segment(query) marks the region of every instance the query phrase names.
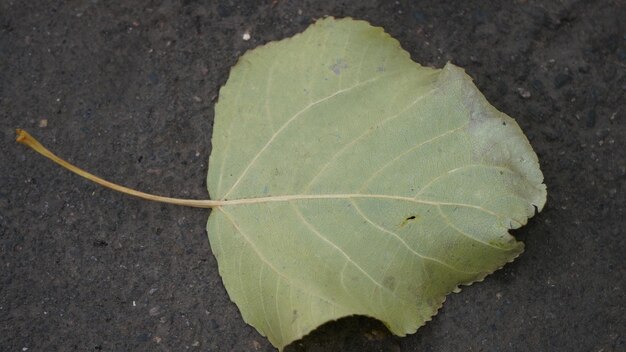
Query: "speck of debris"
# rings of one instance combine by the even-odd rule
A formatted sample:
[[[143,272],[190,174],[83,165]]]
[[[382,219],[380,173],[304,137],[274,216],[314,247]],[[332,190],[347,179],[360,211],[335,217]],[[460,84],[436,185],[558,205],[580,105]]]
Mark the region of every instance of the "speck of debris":
[[[385,332],[382,331],[377,329],[372,329],[371,331],[367,332],[364,333],[365,337],[368,341],[379,341],[384,340],[386,336]]]
[[[149,315],[152,316],[156,316],[160,314],[160,308],[159,306],[155,306],[149,310]]]
[[[108,246],[108,242],[107,242],[103,240],[96,240],[93,242],[93,246],[96,247],[104,247]]]
[[[527,99],[531,97],[531,93],[527,89],[519,87],[517,90],[519,94],[522,98]]]
[[[242,36],[242,39],[245,41],[247,41],[251,39],[251,35],[250,35],[249,31],[245,31]]]
[[[38,124],[38,125],[40,128],[44,128],[48,126],[48,120],[46,119],[41,119]]]

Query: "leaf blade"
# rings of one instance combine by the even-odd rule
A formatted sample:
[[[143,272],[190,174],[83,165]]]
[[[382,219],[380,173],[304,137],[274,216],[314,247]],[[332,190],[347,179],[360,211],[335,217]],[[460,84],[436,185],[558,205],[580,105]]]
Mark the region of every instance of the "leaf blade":
[[[244,55],[221,92],[217,107],[211,159],[207,184],[213,198],[235,200],[210,214],[207,230],[225,286],[247,322],[254,326],[280,349],[325,322],[354,314],[371,316],[384,322],[398,336],[413,332],[435,313],[447,295],[459,285],[479,281],[523,252],[523,245],[508,234],[508,230],[523,225],[545,202],[545,186],[535,153],[514,120],[490,106],[463,71],[450,64],[440,70],[420,67],[382,29],[372,27],[362,21],[329,19],[321,20],[296,37],[267,45]]]

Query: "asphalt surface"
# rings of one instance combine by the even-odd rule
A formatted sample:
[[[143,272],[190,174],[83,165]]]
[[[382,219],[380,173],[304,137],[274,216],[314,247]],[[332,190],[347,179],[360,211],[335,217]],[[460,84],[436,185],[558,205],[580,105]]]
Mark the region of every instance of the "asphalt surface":
[[[98,175],[147,192],[180,197],[207,198],[206,175],[214,106],[219,90],[239,56],[248,49],[301,32],[317,18],[327,15],[364,19],[389,31],[420,64],[441,67],[449,61],[465,68],[491,103],[517,120],[539,156],[548,189],[547,207],[514,235],[526,242],[526,252],[512,264],[458,294],[451,294],[438,316],[415,334],[401,338],[390,335],[381,323],[358,316],[329,323],[289,347],[288,351],[580,351],[626,351],[625,253],[626,117],[626,5],[624,1],[324,1],[116,1],[0,1],[0,249],[0,351],[273,351],[273,347],[243,320],[225,292],[204,230],[208,211],[140,201],[99,187],[62,169],[14,142],[14,128],[26,128],[56,153]]]

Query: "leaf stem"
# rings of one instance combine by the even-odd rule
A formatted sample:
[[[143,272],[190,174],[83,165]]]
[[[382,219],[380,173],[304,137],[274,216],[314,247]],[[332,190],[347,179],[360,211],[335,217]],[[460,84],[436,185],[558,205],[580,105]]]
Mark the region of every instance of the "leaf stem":
[[[59,157],[50,151],[42,145],[26,131],[21,129],[16,129],[17,134],[16,141],[25,145],[47,158],[53,161],[63,167],[89,180],[107,188],[136,197],[152,201],[201,208],[214,208],[223,205],[225,201],[185,199],[165,197],[146,193],[113,183],[103,179],[75,166]]]

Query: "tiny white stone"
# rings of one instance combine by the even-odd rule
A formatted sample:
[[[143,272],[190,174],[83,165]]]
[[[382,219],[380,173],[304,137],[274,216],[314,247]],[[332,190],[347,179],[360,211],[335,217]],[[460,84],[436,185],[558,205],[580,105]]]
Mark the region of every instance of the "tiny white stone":
[[[527,99],[531,97],[531,93],[527,89],[520,87],[518,87],[517,90],[519,94],[522,98]]]
[[[132,304],[134,308],[136,306],[136,302],[133,300]]]
[[[244,41],[248,41],[251,37],[249,32],[247,30],[245,33],[244,31],[242,38]]]

